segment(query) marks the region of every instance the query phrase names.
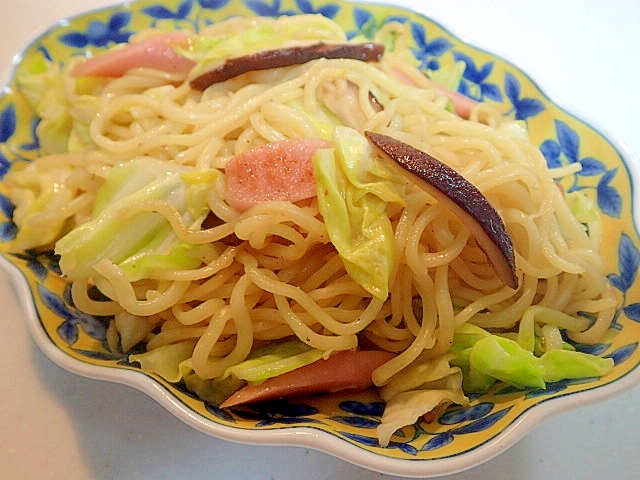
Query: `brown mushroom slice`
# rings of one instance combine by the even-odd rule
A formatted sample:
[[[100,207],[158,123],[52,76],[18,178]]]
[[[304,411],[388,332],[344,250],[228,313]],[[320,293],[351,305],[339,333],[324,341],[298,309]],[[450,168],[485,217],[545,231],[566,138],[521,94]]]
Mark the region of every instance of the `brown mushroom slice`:
[[[315,59],[324,58],[334,59],[339,58],[346,58],[364,61],[380,61],[384,52],[384,45],[373,43],[357,43],[329,44],[322,42],[308,45],[288,47],[262,51],[226,60],[224,64],[206,72],[191,80],[190,85],[193,89],[204,90],[213,84],[225,81],[247,72],[303,64]]]
[[[452,168],[428,154],[389,136],[371,132],[365,132],[365,136],[370,140],[380,153],[389,158],[402,167],[401,171],[411,173],[411,179],[443,205],[455,213],[475,237],[480,247],[485,253],[500,279],[508,286],[514,289],[518,288],[518,281],[515,264],[515,256],[512,241],[500,216],[484,195],[472,184]]]

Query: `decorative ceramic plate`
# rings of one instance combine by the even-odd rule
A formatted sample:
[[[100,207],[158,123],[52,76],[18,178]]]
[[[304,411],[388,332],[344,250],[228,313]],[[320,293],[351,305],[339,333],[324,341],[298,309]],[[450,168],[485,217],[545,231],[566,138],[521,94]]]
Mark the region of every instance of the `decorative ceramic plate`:
[[[474,399],[468,408],[447,411],[436,424],[417,423],[396,434],[387,448],[379,448],[375,432],[384,405],[371,393],[319,397],[304,403],[274,402],[230,414],[192,396],[180,386],[142,372],[124,356],[112,354],[104,345],[108,319],[91,317],[74,309],[54,256],[26,252],[17,256],[8,252],[17,228],[12,221],[13,205],[3,193],[1,180],[14,161],[36,159],[39,147],[34,127],[38,122],[10,87],[0,99],[0,262],[11,277],[25,309],[30,330],[39,347],[56,363],[80,375],[128,384],[147,393],[183,421],[208,434],[235,441],[263,444],[297,445],[318,449],[371,469],[396,475],[425,477],[457,472],[492,458],[515,443],[545,417],[566,409],[607,398],[640,382],[640,281],[637,276],[640,259],[640,244],[633,211],[634,184],[640,180],[637,170],[618,148],[598,132],[551,101],[524,72],[505,61],[462,42],[439,25],[422,16],[397,7],[321,0],[242,0],[140,0],[123,6],[94,12],[58,23],[29,46],[22,59],[44,56],[62,64],[71,56],[89,50],[98,51],[127,40],[134,31],[154,25],[197,28],[233,15],[270,16],[320,13],[335,20],[351,35],[357,32],[369,36],[391,19],[409,23],[415,44],[413,51],[423,68],[433,70],[451,60],[461,60],[467,65],[459,91],[476,99],[498,104],[507,115],[527,122],[533,142],[540,147],[551,167],[580,162],[583,166],[567,188],[580,189],[592,196],[601,214],[604,232],[603,253],[610,280],[623,300],[614,322],[617,334],[601,344],[577,347],[615,360],[614,372],[599,380],[556,382],[544,390],[499,388]]]

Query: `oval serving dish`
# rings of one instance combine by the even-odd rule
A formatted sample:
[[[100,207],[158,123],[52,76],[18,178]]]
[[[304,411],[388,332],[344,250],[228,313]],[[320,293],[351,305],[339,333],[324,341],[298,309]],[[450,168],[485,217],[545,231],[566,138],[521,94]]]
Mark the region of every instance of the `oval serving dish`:
[[[58,23],[36,40],[24,52],[14,75],[30,60],[43,55],[60,64],[74,55],[100,51],[123,41],[138,30],[152,26],[196,29],[234,15],[269,16],[320,13],[337,21],[351,36],[359,33],[368,36],[392,19],[410,24],[416,58],[426,71],[461,60],[467,68],[459,91],[474,98],[496,104],[509,116],[527,122],[533,143],[540,147],[551,167],[581,162],[583,169],[564,187],[586,191],[596,203],[603,223],[602,253],[608,274],[622,301],[610,335],[598,345],[575,345],[580,350],[615,359],[614,372],[599,380],[555,382],[543,390],[522,390],[497,386],[490,393],[473,398],[470,407],[451,409],[436,423],[418,422],[395,435],[387,448],[378,447],[375,431],[384,407],[373,393],[323,396],[302,401],[277,401],[229,413],[191,396],[182,386],[144,373],[124,355],[111,353],[106,347],[107,319],[93,317],[77,311],[71,303],[66,282],[60,276],[54,256],[34,253],[12,254],[11,243],[17,229],[12,220],[13,207],[3,191],[2,179],[13,163],[36,159],[39,147],[34,128],[37,120],[10,84],[0,100],[0,265],[8,272],[24,308],[30,332],[40,348],[55,363],[79,375],[126,384],[144,391],[184,422],[208,434],[228,440],[258,444],[298,445],[320,450],[370,469],[401,476],[426,477],[462,471],[500,454],[530,431],[540,420],[554,413],[610,397],[640,383],[640,281],[637,276],[640,259],[640,242],[633,212],[634,186],[640,180],[618,148],[597,131],[551,101],[528,76],[512,64],[465,43],[428,18],[401,8],[370,4],[353,4],[339,0],[307,2],[290,0],[276,2],[213,0],[139,0],[124,5],[93,12]]]

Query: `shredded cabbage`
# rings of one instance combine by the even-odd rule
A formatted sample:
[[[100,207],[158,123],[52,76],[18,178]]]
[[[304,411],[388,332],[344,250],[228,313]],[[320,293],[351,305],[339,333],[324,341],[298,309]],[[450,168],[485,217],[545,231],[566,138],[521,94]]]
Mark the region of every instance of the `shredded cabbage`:
[[[101,102],[100,98],[89,93],[98,80],[92,79],[70,80],[66,71],[62,71],[59,66],[40,56],[35,56],[20,71],[16,79],[21,94],[40,119],[36,132],[42,153],[48,154],[81,151],[93,143],[89,135],[89,123],[99,108]]]
[[[155,271],[167,269],[189,269],[198,267],[206,257],[217,254],[220,247],[213,244],[196,245],[183,242],[177,237],[168,221],[156,212],[146,211],[123,217],[123,210],[139,201],[158,199],[168,202],[180,213],[183,223],[188,227],[200,225],[209,211],[204,196],[206,188],[216,177],[204,175],[190,178],[188,168],[148,158],[139,158],[123,164],[116,165],[98,192],[92,219],[70,231],[56,243],[55,250],[60,256],[60,268],[68,278],[94,276],[93,267],[102,260],[106,259],[118,265],[130,281],[153,277]]]
[[[248,359],[227,369],[222,378],[232,375],[240,379],[250,382],[261,382],[269,378],[277,376],[315,362],[325,356],[323,351],[310,347],[298,339],[270,344],[253,352]]]
[[[13,220],[19,227],[13,246],[17,251],[21,251],[52,244],[62,233],[65,226],[65,219],[47,214],[66,207],[74,199],[76,191],[67,187],[67,179],[73,174],[73,169],[68,167],[53,168],[43,172],[39,171],[35,163],[29,163],[25,168],[11,172],[11,182],[13,186],[12,197],[15,207]],[[38,217],[50,217],[45,221],[41,221]]]
[[[142,370],[148,373],[156,374],[170,382],[177,382],[182,379],[183,375],[180,366],[181,363],[191,357],[196,340],[187,340],[180,342],[161,346],[157,348],[143,353],[130,355],[128,360],[140,363]]]
[[[388,295],[388,286],[395,259],[394,233],[386,211],[387,204],[391,202],[400,204],[404,202],[401,191],[404,180],[388,168],[374,155],[367,139],[352,128],[336,126],[333,149],[322,149],[314,156],[314,171],[319,207],[331,240],[343,261],[348,274],[366,290],[376,297],[384,300]]]
[[[581,191],[573,191],[566,194],[565,198],[572,213],[579,222],[585,224],[592,222],[598,221],[599,219],[597,211],[593,201]]]
[[[484,393],[498,380],[519,388],[546,388],[547,383],[561,380],[599,377],[608,373],[613,367],[614,363],[611,358],[606,358],[567,349],[553,349],[536,356],[533,351],[522,346],[515,340],[491,333],[471,324],[464,324],[456,330],[451,351],[457,356],[451,362],[462,369],[464,378],[463,388],[466,393]],[[533,343],[529,347],[534,348]]]
[[[399,429],[405,426],[414,424],[419,417],[433,410],[450,404],[467,405],[468,401],[461,387],[462,381],[462,374],[459,369],[455,368],[448,374],[439,379],[426,383],[422,388],[401,392],[387,401],[381,422],[377,429],[380,445],[384,447],[388,445],[392,435]]]
[[[196,65],[192,71],[197,75],[226,59],[241,56],[285,46],[294,42],[298,43],[302,41],[345,41],[345,34],[341,29],[337,28],[335,23],[321,15],[308,15],[308,21],[301,23],[284,16],[268,22],[258,22],[251,28],[247,29],[245,23],[240,24],[241,30],[235,31],[231,28],[229,33],[222,37],[209,37],[204,35],[193,38],[188,47],[174,46],[178,53],[194,61]]]
[[[189,391],[194,393],[199,398],[217,406],[223,402],[236,391],[246,385],[246,382],[234,376],[230,376],[226,378],[204,379],[197,375],[193,368],[191,358],[180,363],[179,368],[182,376],[182,380]]]

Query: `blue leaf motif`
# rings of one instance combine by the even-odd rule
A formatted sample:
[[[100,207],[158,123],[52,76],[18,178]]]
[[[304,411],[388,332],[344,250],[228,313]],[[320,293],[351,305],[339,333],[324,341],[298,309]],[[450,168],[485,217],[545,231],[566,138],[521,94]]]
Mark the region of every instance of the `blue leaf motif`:
[[[13,104],[9,104],[0,114],[0,143],[6,142],[15,132],[17,124],[17,119],[15,107]]]
[[[465,69],[462,77],[476,84],[483,84],[493,70],[494,62],[489,62],[481,67],[477,67],[473,58],[460,52],[454,52],[454,61],[462,61],[465,65]]]
[[[89,23],[85,32],[72,31],[59,37],[60,41],[66,45],[75,48],[83,48],[89,45],[93,45],[99,47],[107,46],[110,42],[119,43],[127,42],[133,31],[123,31],[122,29],[130,22],[131,16],[131,12],[116,12],[110,18],[108,22],[104,22],[95,20]]]
[[[390,443],[389,447],[393,448],[397,448],[404,452],[405,453],[410,455],[415,456],[417,455],[418,451],[416,448],[411,445],[407,443],[392,443],[394,442]]]
[[[537,388],[529,391],[525,394],[525,398],[528,399],[540,397],[547,396],[566,390],[568,385],[573,383],[577,383],[590,380],[581,379],[577,381],[569,380],[563,380],[555,382],[548,382],[544,388]]]
[[[52,292],[41,285],[38,285],[38,291],[40,296],[44,304],[50,309],[58,316],[65,320],[70,321],[75,320],[75,316],[69,309],[59,296],[56,295]]]
[[[484,83],[484,82],[489,76],[492,73],[494,65],[494,61],[484,64],[475,74],[475,76],[478,81],[478,83]]]
[[[447,425],[451,425],[479,419],[489,414],[494,407],[494,404],[490,402],[483,402],[470,407],[458,409],[447,412],[440,417],[439,423]]]
[[[340,407],[344,412],[352,413],[357,415],[376,416],[380,416],[384,413],[385,403],[383,402],[369,402],[349,401],[345,401],[340,403]]]
[[[463,75],[463,80],[459,86],[458,91],[463,94],[479,101],[483,101],[486,98],[497,101],[502,101],[502,94],[497,85],[490,83],[486,81],[493,70],[494,64],[490,62],[478,68],[472,58],[465,54],[458,52],[454,52],[454,60],[465,62],[465,69]]]
[[[541,145],[541,149],[547,163],[551,167],[558,167],[563,165],[562,155],[570,163],[580,163],[583,169],[576,175],[587,176],[593,176],[602,175],[598,182],[596,189],[597,193],[597,203],[602,213],[614,218],[619,218],[623,209],[622,197],[616,189],[610,185],[617,173],[617,168],[607,171],[605,165],[600,161],[592,157],[580,158],[580,138],[577,132],[569,127],[566,123],[554,119],[557,141],[547,140]],[[573,191],[580,188],[577,183],[568,190]]]
[[[377,438],[370,437],[351,433],[347,432],[339,432],[344,436],[361,444],[374,447],[379,446],[379,443]]]
[[[587,176],[592,176],[604,174],[606,171],[606,166],[600,161],[591,157],[585,157],[580,161],[582,165],[582,169],[578,173],[578,175]]]
[[[534,116],[544,111],[545,107],[541,101],[533,98],[520,98],[521,92],[521,87],[519,81],[513,74],[506,72],[505,75],[505,92],[514,107],[516,120],[525,120]]]
[[[613,179],[617,172],[617,168],[607,172],[600,180],[597,186],[597,194],[598,192],[597,202],[602,212],[611,217],[615,218],[619,218],[622,210],[622,199],[617,190],[609,185],[609,184]]]
[[[372,13],[368,10],[363,9],[355,7],[354,10],[354,22],[359,30],[362,30],[365,25],[370,21],[375,18]]]
[[[169,19],[173,18],[175,14],[170,10],[164,6],[160,5],[153,5],[142,9],[142,12],[149,16],[153,18],[160,19]]]
[[[557,168],[562,166],[561,155],[561,149],[559,143],[553,140],[545,140],[541,145],[540,149],[544,157],[549,168]]]
[[[15,209],[15,207],[11,201],[10,202],[9,198],[2,194],[0,194],[0,210],[4,214],[6,218],[11,219],[13,218],[13,214]]]
[[[328,18],[332,18],[336,15],[340,8],[338,5],[330,3],[322,6],[317,9],[314,8],[312,2],[309,0],[296,0],[296,4],[301,13],[306,14],[320,14]]]
[[[518,101],[514,106],[516,110],[516,120],[525,120],[529,118],[533,117],[545,110],[544,104],[540,101],[536,99],[530,98],[523,98]]]
[[[88,26],[85,34],[87,39],[88,43],[99,47],[104,46],[108,44],[110,39],[109,34],[110,31],[108,25],[102,22],[92,21]]]
[[[454,435],[449,432],[443,432],[433,437],[427,442],[424,445],[421,449],[421,451],[430,451],[435,450],[444,446],[450,443],[454,440]]]
[[[255,13],[260,16],[275,16],[287,14],[287,12],[281,10],[281,0],[274,0],[270,6],[267,2],[258,0],[245,0],[245,6],[247,7]]]
[[[360,428],[371,429],[375,429],[380,425],[380,421],[364,417],[356,416],[332,416],[331,419],[344,424],[354,426]]]
[[[318,8],[315,13],[321,14],[325,17],[332,19],[337,15],[340,9],[340,6],[336,4],[327,4],[323,6]]]
[[[78,330],[76,324],[69,320],[62,323],[57,329],[58,334],[68,345],[72,345],[77,342],[78,338]]]
[[[131,31],[123,31],[122,29],[128,25],[131,19],[131,12],[121,11],[123,12],[116,12],[110,19],[108,23],[109,37],[110,40],[116,43],[125,43],[129,41],[129,37],[134,33]]]
[[[349,433],[351,432],[340,431],[339,433],[349,439],[366,446],[373,447],[379,447],[379,442],[377,438],[357,434]],[[418,450],[410,444],[406,443],[396,442],[390,442],[387,448],[393,448],[398,449],[408,454],[414,456],[418,454]]]
[[[69,308],[62,298],[41,285],[39,285],[38,290],[40,297],[45,305],[59,317],[65,320],[58,330],[61,337],[71,345],[77,340],[78,325],[82,328],[85,333],[95,339],[102,341],[106,339],[106,322],[99,318],[86,314],[77,312]],[[33,261],[33,263],[43,267],[40,262]]]
[[[302,13],[315,13],[314,10],[313,6],[310,0],[296,0],[296,4]]]
[[[573,344],[577,351],[594,355],[601,355],[609,348],[609,344],[600,343],[590,344],[577,344]]]
[[[483,98],[487,98],[498,102],[502,100],[502,95],[498,86],[487,83],[483,83],[480,87],[481,94]]]
[[[499,384],[500,388],[494,392],[497,395],[507,395],[520,394],[525,391],[525,389],[513,386],[514,385],[504,384]]]
[[[218,9],[225,7],[230,1],[231,0],[198,0],[198,2],[202,8],[215,10]]]
[[[606,357],[613,359],[615,364],[617,365],[621,363],[630,358],[632,354],[636,351],[638,347],[638,343],[633,343],[635,344],[630,344],[619,348],[615,351]]]
[[[442,55],[448,51],[452,46],[451,42],[447,39],[443,37],[435,39],[428,44],[428,52],[432,55],[438,57]]]
[[[46,60],[51,61],[52,61],[52,58],[48,50],[48,49],[41,45],[39,45],[37,49],[37,51],[43,55]]]
[[[193,1],[191,0],[186,0],[181,4],[179,6],[177,12],[177,19],[183,19],[187,18],[192,9],[193,5]]]
[[[42,280],[44,280],[47,276],[48,272],[45,266],[35,257],[30,259],[27,263],[27,267],[33,272],[35,276]]]
[[[217,417],[228,422],[235,422],[234,417],[227,412],[208,402],[205,402],[205,407],[207,411],[213,414]]]
[[[178,5],[177,9],[173,11],[166,7],[159,4],[150,6],[142,9],[142,12],[151,17],[157,19],[167,19],[182,20],[186,18],[192,10],[193,4],[193,0],[186,0]]]
[[[130,42],[129,41],[130,38],[133,33],[132,31],[119,31],[115,32],[112,32],[110,37],[113,42],[118,44]]]
[[[438,37],[431,41],[428,42],[426,30],[423,25],[415,23],[411,23],[411,29],[412,35],[417,47],[412,50],[416,59],[420,61],[420,68],[424,68],[426,66],[433,69],[437,69],[438,67],[436,59],[452,48],[452,43],[447,39],[443,37]]]
[[[39,140],[36,133],[37,127],[41,119],[35,118],[31,121],[30,132],[32,142],[20,145],[21,149],[29,151],[33,151],[40,148]]]
[[[16,238],[18,229],[16,224],[11,221],[5,222],[0,222],[0,241],[10,241]]]
[[[112,31],[119,31],[128,25],[131,19],[131,12],[124,11],[120,11],[113,14],[108,23],[109,29]]]
[[[10,169],[11,165],[10,161],[7,159],[5,155],[0,152],[0,180],[3,178]]]
[[[624,293],[628,291],[636,280],[637,271],[640,266],[640,250],[634,245],[633,241],[627,234],[623,233],[618,245],[618,263],[619,275],[611,273],[608,277],[613,286]]]
[[[460,434],[473,433],[485,430],[491,427],[501,419],[509,412],[512,407],[509,407],[504,409],[476,420],[466,425],[452,430],[452,433],[456,434]]]
[[[422,47],[426,46],[427,40],[426,30],[423,25],[412,23],[411,28],[412,35],[417,46]]]
[[[77,48],[83,48],[87,46],[89,42],[88,41],[87,36],[82,33],[78,32],[71,32],[60,36],[60,41],[64,44],[70,47]]]
[[[631,320],[638,322],[640,322],[640,303],[635,303],[627,305],[623,309],[623,310],[626,316]]]
[[[95,339],[100,340],[106,340],[106,324],[100,319],[90,315],[83,314],[79,314],[77,318],[79,322],[81,327],[86,334]]]
[[[579,135],[565,123],[556,119],[554,122],[557,136],[562,152],[571,163],[579,162]]]
[[[511,102],[513,104],[517,103],[520,97],[520,84],[515,76],[508,72],[505,75],[505,93],[507,97]]]

